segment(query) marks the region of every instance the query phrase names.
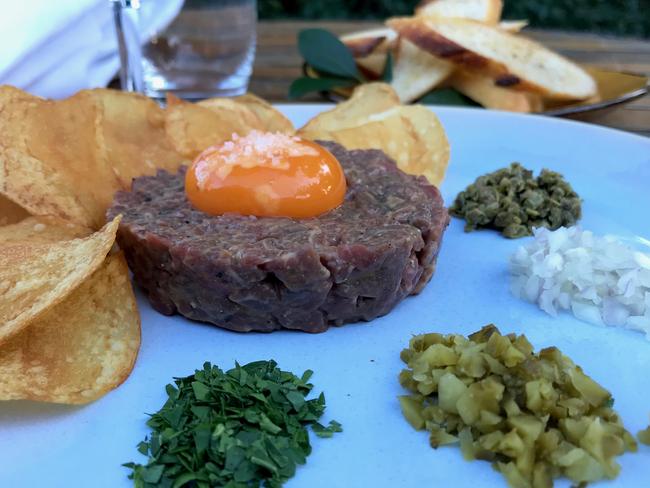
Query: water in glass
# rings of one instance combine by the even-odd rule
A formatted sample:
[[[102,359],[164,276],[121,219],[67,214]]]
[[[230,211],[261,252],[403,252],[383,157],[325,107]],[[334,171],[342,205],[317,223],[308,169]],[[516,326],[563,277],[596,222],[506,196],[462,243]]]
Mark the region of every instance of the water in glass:
[[[165,28],[153,33],[139,33],[141,48],[139,57],[140,80],[135,89],[155,98],[163,98],[168,91],[182,98],[196,99],[217,96],[235,96],[246,92],[252,69],[255,50],[257,10],[255,0],[176,0],[178,5],[176,17]],[[174,0],[141,0],[138,5],[139,26],[144,24],[143,20],[156,14],[161,5]],[[137,49],[134,45],[126,49]]]

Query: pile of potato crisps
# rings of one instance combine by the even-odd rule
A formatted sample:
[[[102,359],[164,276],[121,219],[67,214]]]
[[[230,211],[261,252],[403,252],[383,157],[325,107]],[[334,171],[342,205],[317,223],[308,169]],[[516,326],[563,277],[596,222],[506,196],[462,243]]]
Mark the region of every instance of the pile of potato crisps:
[[[0,400],[22,399],[77,404],[95,400],[123,382],[133,369],[140,343],[140,320],[124,257],[115,244],[119,218],[107,223],[105,215],[116,191],[129,189],[133,178],[163,169],[173,172],[188,163],[208,146],[223,143],[235,134],[244,135],[253,130],[297,133],[290,121],[268,103],[251,94],[231,99],[210,99],[194,104],[169,96],[166,109],[140,95],[105,89],[85,90],[61,101],[45,100],[6,85],[0,89]],[[308,122],[297,134],[307,138],[335,140],[350,148],[378,148],[393,157],[404,171],[426,175],[434,185],[441,182],[448,162],[449,148],[445,134],[435,114],[422,107],[402,107],[395,92],[385,84],[370,84],[359,89],[350,100]]]
[[[349,149],[380,149],[396,161],[399,168],[406,173],[426,176],[430,183],[439,187],[445,175],[450,155],[449,144],[443,127],[434,113],[422,105],[405,106],[400,104],[399,98],[394,90],[388,85],[381,83],[372,83],[358,86],[348,100],[339,104],[332,110],[319,114],[297,131],[298,135],[311,140],[334,140]]]
[[[360,69],[371,79],[381,77],[388,53],[392,54],[394,61],[391,85],[404,103],[416,100],[438,87],[451,87],[483,106],[487,108],[519,112],[537,112],[578,101],[597,101],[598,87],[592,76],[578,65],[518,33],[527,25],[527,21],[501,21],[502,0],[422,0],[416,9],[414,17],[394,18],[386,20],[387,27],[344,35],[341,39],[351,51]]]
[[[140,321],[125,259],[120,252],[111,252],[120,219],[115,220],[94,233],[88,228],[54,217],[29,217],[16,224],[0,227],[0,324],[0,400],[21,399],[77,404],[92,401],[122,383],[133,368],[140,342]]]

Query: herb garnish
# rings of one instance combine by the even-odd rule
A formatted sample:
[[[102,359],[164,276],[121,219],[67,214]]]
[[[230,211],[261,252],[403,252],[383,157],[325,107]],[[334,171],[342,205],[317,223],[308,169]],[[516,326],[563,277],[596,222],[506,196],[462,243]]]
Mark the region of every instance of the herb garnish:
[[[394,61],[391,51],[387,53],[384,68],[379,80],[369,79],[358,69],[356,62],[350,50],[337,36],[326,30],[316,28],[299,31],[297,43],[299,51],[310,70],[306,70],[306,75],[293,81],[289,89],[288,99],[296,99],[312,92],[326,92],[338,89],[348,89],[370,81],[381,81],[388,83],[392,82]],[[481,106],[452,88],[436,88],[420,99],[418,103],[441,105],[466,106]]]
[[[306,427],[310,424],[315,434],[321,437],[331,437],[333,433],[342,431],[340,424],[332,420],[327,428],[318,422],[325,409],[325,399],[322,393],[315,399],[305,399],[314,386],[307,382],[313,373],[308,370],[300,378],[291,373],[280,370],[274,361],[258,361],[242,366],[238,364],[232,369],[226,372],[208,363],[193,375],[183,378],[175,378],[175,385],[167,385],[166,390],[169,398],[159,412],[153,414],[147,423],[153,431],[150,437],[139,444],[138,450],[150,458],[145,466],[131,462],[123,465],[133,470],[128,478],[133,479],[137,488],[159,487],[168,488],[192,487],[205,488],[216,486],[230,488],[268,487],[277,488],[294,475],[297,464],[304,464],[311,448]]]
[[[428,93],[418,100],[418,103],[423,104],[454,106],[481,107],[482,106],[469,98],[452,88],[436,88]]]
[[[315,28],[300,31],[298,35],[298,49],[308,66],[316,73],[317,77],[307,76],[294,80],[289,90],[289,99],[299,98],[310,92],[319,91],[326,91],[336,88],[348,88],[368,81],[359,70],[351,52],[339,38],[327,30]],[[392,56],[387,62],[382,75],[382,80],[388,82],[392,79]]]
[[[573,226],[581,217],[581,199],[561,174],[543,168],[538,178],[534,178],[532,171],[526,169],[518,163],[512,163],[510,166],[482,176],[458,195],[450,209],[452,215],[466,219],[465,231],[469,232],[478,228],[492,228],[500,230],[505,237],[515,238],[531,235],[534,227],[544,227],[555,230],[562,226]]]

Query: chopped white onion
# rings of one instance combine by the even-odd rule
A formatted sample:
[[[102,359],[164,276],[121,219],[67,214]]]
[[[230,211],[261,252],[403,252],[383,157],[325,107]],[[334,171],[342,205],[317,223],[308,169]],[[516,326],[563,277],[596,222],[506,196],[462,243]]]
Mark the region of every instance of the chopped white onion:
[[[553,316],[557,315],[558,310],[570,310],[579,319],[600,325],[616,326],[643,331],[650,340],[650,255],[631,248],[613,236],[598,237],[577,227],[569,227],[551,231],[544,228],[534,229],[534,240],[525,246],[518,248],[511,258],[511,271],[512,275],[511,290],[515,296],[538,304],[542,310]]]

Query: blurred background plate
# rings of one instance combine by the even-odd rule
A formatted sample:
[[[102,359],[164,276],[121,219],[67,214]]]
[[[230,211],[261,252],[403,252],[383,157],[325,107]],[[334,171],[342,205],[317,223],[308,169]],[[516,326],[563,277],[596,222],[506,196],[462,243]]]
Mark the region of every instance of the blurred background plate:
[[[583,66],[594,78],[598,86],[598,95],[590,99],[572,103],[566,103],[551,105],[548,101],[546,109],[542,114],[552,116],[561,116],[588,121],[608,110],[640,98],[647,94],[650,90],[650,78],[644,75],[607,70],[588,66]],[[332,90],[320,92],[327,101],[338,102],[349,97],[353,88],[337,88]],[[318,78],[318,74],[307,65],[303,65],[303,71],[306,76],[313,78]],[[441,105],[457,105],[457,103],[433,103]],[[461,105],[478,105],[468,99],[469,103],[464,103]],[[420,100],[413,103],[431,103],[426,100]],[[429,93],[422,98],[428,97],[441,89]],[[458,96],[466,99],[466,97],[458,92]]]
[[[648,93],[650,80],[648,77],[642,75],[605,70],[586,66],[585,68],[597,82],[599,94],[597,99],[550,107],[543,114],[557,116],[567,116],[604,110],[638,99]]]

